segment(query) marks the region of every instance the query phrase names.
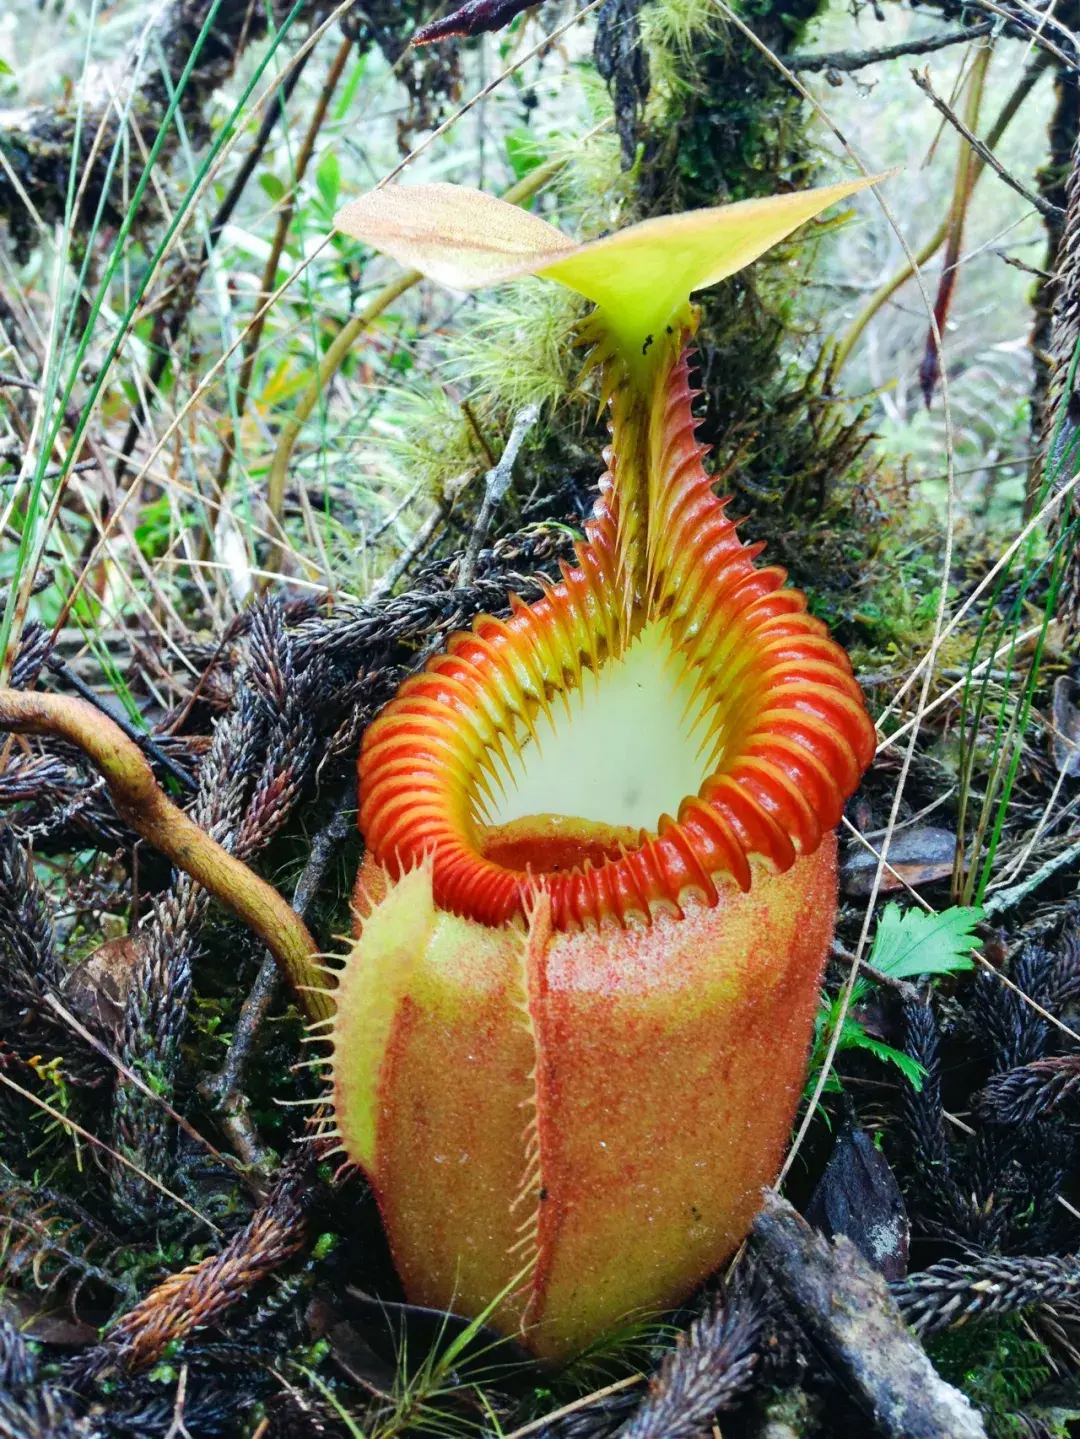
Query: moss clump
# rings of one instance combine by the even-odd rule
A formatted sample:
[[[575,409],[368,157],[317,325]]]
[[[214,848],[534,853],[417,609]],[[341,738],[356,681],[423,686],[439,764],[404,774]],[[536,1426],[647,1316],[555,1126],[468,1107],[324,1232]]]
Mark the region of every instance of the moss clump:
[[[814,162],[801,99],[776,68],[742,33],[710,16],[700,0],[663,0],[643,13],[645,41],[658,48],[649,55],[659,81],[646,115],[648,127],[641,168],[640,201],[649,214],[687,209],[770,194],[793,182],[804,183]],[[799,44],[808,26],[823,8],[817,0],[801,0],[783,6],[760,2],[741,7],[745,21],[774,53],[784,53]]]
[[[874,469],[861,459],[869,438],[865,411],[855,414],[833,394],[826,356],[800,299],[814,244],[803,233],[795,243],[775,252],[704,297],[700,342],[704,417],[702,439],[715,447],[725,486],[753,513],[753,534],[769,543],[769,557],[787,565],[797,583],[836,584],[837,596],[822,596],[826,610],[844,608],[837,598],[855,579],[852,565],[844,562],[845,536],[864,546],[867,490]],[[644,213],[663,213],[772,194],[810,182],[817,158],[801,99],[773,64],[739,31],[698,0],[660,0],[641,12],[655,82],[640,163],[639,206]],[[796,49],[821,8],[816,0],[801,0],[794,5],[752,4],[739,12],[774,54]],[[835,541],[837,565],[820,563],[823,534]]]
[[[1024,1325],[1020,1317],[1011,1317],[987,1323],[954,1329],[929,1342],[928,1349],[942,1377],[963,1390],[983,1414],[991,1439],[1018,1439],[1033,1432],[1026,1416],[1021,1411],[1048,1383],[1052,1373],[1048,1350]],[[1045,1432],[1064,1436],[1069,1431],[1051,1419]],[[1048,1423],[1047,1415],[1039,1414],[1044,1424]]]

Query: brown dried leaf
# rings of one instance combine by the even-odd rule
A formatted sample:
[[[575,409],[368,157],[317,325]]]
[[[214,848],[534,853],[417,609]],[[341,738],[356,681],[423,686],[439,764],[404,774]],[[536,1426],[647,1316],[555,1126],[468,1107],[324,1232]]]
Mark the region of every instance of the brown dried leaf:
[[[413,44],[419,46],[456,36],[471,37],[503,28],[517,15],[530,6],[536,0],[470,0],[445,18],[433,21],[421,27],[413,36]]]
[[[72,970],[65,986],[64,997],[75,1014],[95,1032],[120,1036],[129,991],[141,965],[146,946],[145,935],[136,934],[121,937],[105,942]]]
[[[825,1170],[804,1212],[806,1220],[831,1238],[843,1233],[851,1240],[867,1260],[889,1281],[902,1278],[906,1274],[910,1226],[899,1186],[886,1158],[865,1132],[851,1123],[843,1126]]]
[[[883,870],[880,887],[881,892],[900,890],[906,884],[916,888],[951,876],[957,839],[951,831],[931,826],[922,826],[908,830],[900,830],[892,837],[886,856],[889,868]],[[860,847],[850,853],[842,864],[841,874],[844,893],[863,897],[871,892],[878,863],[877,854]]]

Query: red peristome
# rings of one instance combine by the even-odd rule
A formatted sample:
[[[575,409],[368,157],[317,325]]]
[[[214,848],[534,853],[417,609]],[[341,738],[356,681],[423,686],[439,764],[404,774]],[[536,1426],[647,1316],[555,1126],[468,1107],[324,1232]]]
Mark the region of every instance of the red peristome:
[[[661,386],[651,423],[654,503],[646,592],[629,611],[620,579],[618,513],[610,482],[606,482],[575,564],[533,606],[515,602],[509,619],[482,616],[404,686],[366,733],[360,759],[361,827],[370,850],[396,875],[431,856],[437,904],[494,925],[523,912],[539,883],[549,894],[556,928],[649,914],[659,902],[678,905],[685,891],[715,897],[717,880],[749,885],[751,858],[783,871],[838,823],[843,806],[873,754],[874,733],[847,658],[778,569],[754,566],[760,546],[743,544],[702,466],[703,449],[695,441],[685,352]],[[660,622],[700,690],[714,696],[727,738],[719,766],[680,807],[634,846],[591,867],[530,874],[500,862],[486,849],[476,801],[486,757],[498,746],[516,746],[515,730],[531,730],[535,715],[623,650],[649,622]]]

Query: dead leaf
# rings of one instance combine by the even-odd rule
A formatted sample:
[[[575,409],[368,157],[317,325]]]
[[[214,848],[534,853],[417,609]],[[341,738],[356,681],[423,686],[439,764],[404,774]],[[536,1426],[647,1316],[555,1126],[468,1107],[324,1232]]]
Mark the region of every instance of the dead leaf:
[[[64,999],[75,1015],[96,1033],[118,1035],[122,1026],[128,995],[142,957],[143,938],[137,933],[110,940],[101,945],[71,971],[64,988]]]
[[[97,1326],[74,1317],[67,1307],[52,1303],[48,1296],[23,1295],[8,1287],[4,1292],[0,1310],[23,1336],[59,1347],[80,1348],[97,1343],[99,1336],[99,1325],[105,1322],[106,1314],[99,1315]]]
[[[848,1122],[838,1135],[831,1158],[805,1211],[805,1218],[830,1238],[844,1234],[888,1281],[901,1278],[906,1274],[909,1240],[909,1224],[899,1185],[884,1155],[863,1130]]]
[[[957,838],[951,831],[930,826],[921,826],[908,830],[900,830],[893,835],[886,856],[889,868],[883,870],[880,888],[881,892],[897,891],[907,885],[918,887],[949,877],[952,872]],[[877,855],[860,846],[851,851],[843,861],[841,874],[844,893],[863,897],[871,892],[878,863]]]
[[[412,43],[417,46],[431,43],[454,36],[471,37],[503,28],[517,15],[530,6],[536,0],[470,0],[445,18],[433,21],[423,26],[414,34]]]

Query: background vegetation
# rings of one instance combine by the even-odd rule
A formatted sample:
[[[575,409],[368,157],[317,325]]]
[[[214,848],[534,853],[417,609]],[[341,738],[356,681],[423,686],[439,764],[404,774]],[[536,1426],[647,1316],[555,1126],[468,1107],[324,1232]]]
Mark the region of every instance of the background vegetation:
[[[404,281],[393,263],[330,231],[339,204],[391,175],[460,181],[500,193],[531,179],[537,212],[583,237],[653,214],[902,166],[873,194],[704,298],[701,430],[737,507],[848,647],[880,728],[881,752],[845,819],[841,922],[785,1192],[827,1233],[845,1233],[880,1271],[944,1377],[971,1396],[992,1435],[1068,1434],[1077,1412],[1079,953],[1073,897],[1080,848],[1073,531],[1074,363],[1080,288],[1069,177],[1078,128],[1076,14],[1070,4],[724,4],[719,0],[546,0],[485,35],[411,49],[415,26],[446,10],[420,0],[249,5],[236,0],[9,0],[0,17],[0,680],[88,696],[124,722],[175,799],[290,898],[329,949],[346,926],[358,851],[352,773],[359,734],[402,677],[474,614],[531,594],[579,531],[601,463],[597,392],[568,341],[580,311],[541,282],[475,298]],[[403,1306],[369,1195],[304,1146],[304,1113],[319,1081],[301,1062],[301,1023],[258,943],[134,836],[83,755],[66,742],[5,736],[0,754],[0,1434],[697,1434],[842,1435],[872,1421],[873,1385],[834,1354],[777,1279],[775,1243],[672,1321],[689,1336],[671,1358],[672,1323],[643,1324],[563,1374],[543,1374],[481,1328]],[[477,526],[484,483],[524,405],[542,406],[493,522]],[[954,120],[987,141],[1004,176],[973,152]],[[912,255],[919,272],[880,295]]]

